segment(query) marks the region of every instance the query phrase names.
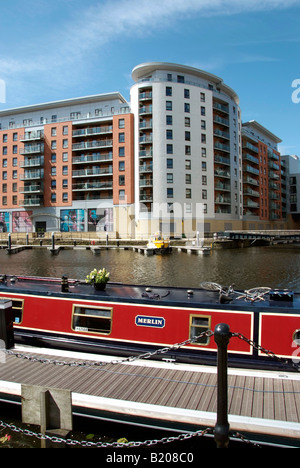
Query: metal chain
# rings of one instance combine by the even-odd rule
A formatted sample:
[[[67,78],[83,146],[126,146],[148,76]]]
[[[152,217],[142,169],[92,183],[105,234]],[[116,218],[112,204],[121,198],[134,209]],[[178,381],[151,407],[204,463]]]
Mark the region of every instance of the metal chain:
[[[39,358],[12,350],[4,350],[6,354],[15,356],[15,357],[24,359],[35,362],[39,362],[45,364],[53,364],[58,366],[81,367],[102,367],[110,364],[115,365],[128,362],[132,362],[141,359],[148,359],[153,356],[166,353],[170,351],[176,350],[183,346],[197,342],[200,339],[204,337],[209,337],[214,334],[212,331],[208,330],[195,337],[173,345],[168,347],[162,348],[149,352],[121,359],[108,361],[67,361],[45,358]]]
[[[298,364],[294,362],[290,362],[286,359],[284,359],[278,356],[273,352],[259,345],[252,340],[249,339],[240,333],[231,333],[231,337],[236,337],[244,341],[250,345],[255,349],[259,351],[261,351],[272,358],[275,359],[283,364],[287,366],[291,366],[299,372],[300,370],[300,364]]]
[[[148,440],[142,442],[138,441],[128,442],[111,442],[113,443],[103,442],[81,441],[73,439],[66,439],[55,436],[50,436],[46,434],[38,433],[31,431],[27,429],[23,429],[11,424],[6,423],[0,420],[0,424],[3,428],[7,428],[14,432],[23,434],[23,435],[36,438],[40,440],[46,440],[50,441],[54,443],[63,443],[67,445],[80,445],[83,447],[112,448],[131,448],[146,446],[151,446],[161,444],[165,444],[187,440],[196,437],[200,437],[204,436],[208,434],[213,434],[213,429],[209,428],[202,430],[197,431],[190,433],[184,433],[177,436],[165,437],[160,439]]]

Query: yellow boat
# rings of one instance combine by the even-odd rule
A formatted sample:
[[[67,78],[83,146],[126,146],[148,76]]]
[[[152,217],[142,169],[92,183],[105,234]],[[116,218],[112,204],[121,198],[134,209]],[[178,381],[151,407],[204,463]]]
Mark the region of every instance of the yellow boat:
[[[164,237],[160,234],[162,233],[156,233],[155,235],[151,237],[147,245],[147,248],[150,249],[156,249],[160,251],[162,251],[169,250],[170,246],[170,243],[169,238]]]

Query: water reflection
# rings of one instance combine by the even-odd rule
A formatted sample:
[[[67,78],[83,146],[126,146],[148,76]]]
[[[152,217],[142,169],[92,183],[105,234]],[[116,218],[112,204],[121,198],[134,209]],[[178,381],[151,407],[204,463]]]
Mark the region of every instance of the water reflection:
[[[52,256],[47,249],[35,249],[8,256],[5,250],[0,250],[0,273],[39,276],[49,276],[60,277],[65,273],[71,278],[84,279],[86,275],[92,268],[106,267],[111,273],[111,281],[129,283],[171,286],[198,287],[201,281],[214,281],[224,284],[234,283],[237,288],[248,288],[258,286],[265,286],[300,290],[300,249],[292,248],[253,247],[247,249],[213,250],[210,256],[201,256],[173,251],[171,255],[161,256],[146,256],[130,250],[103,250],[99,256],[95,256],[88,250],[63,250],[56,256]]]

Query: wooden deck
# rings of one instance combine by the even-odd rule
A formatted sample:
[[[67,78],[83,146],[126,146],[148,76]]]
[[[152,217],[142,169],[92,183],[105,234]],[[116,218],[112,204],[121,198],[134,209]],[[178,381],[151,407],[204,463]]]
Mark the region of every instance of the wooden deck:
[[[213,427],[216,422],[217,398],[217,371],[215,367],[208,367],[149,361],[136,361],[129,363],[110,364],[112,357],[88,355],[33,348],[16,347],[21,354],[36,357],[36,362],[11,355],[5,355],[5,362],[0,362],[0,396],[3,401],[15,398],[20,401],[22,384],[33,385],[49,388],[61,388],[71,390],[73,410],[74,414],[96,414],[101,418],[173,429],[182,431]],[[228,405],[230,429],[242,433],[263,435],[272,438],[300,439],[300,375],[296,373],[283,373],[229,369],[228,378]],[[42,357],[65,362],[84,361],[107,361],[107,365],[99,367],[81,367],[39,362]]]

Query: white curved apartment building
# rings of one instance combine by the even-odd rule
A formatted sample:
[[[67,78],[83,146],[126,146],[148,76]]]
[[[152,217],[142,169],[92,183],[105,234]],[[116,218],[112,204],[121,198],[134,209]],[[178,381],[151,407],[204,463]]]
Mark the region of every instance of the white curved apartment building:
[[[154,62],[139,65],[133,69],[132,76],[135,83],[131,89],[131,111],[135,116],[135,206],[136,236],[160,230],[176,235],[218,231],[226,229],[242,229],[242,174],[241,123],[239,99],[236,93],[217,76],[192,67],[168,63]]]

